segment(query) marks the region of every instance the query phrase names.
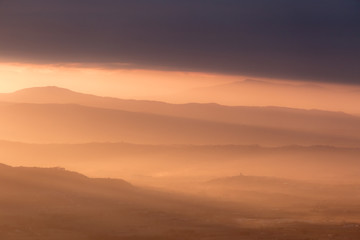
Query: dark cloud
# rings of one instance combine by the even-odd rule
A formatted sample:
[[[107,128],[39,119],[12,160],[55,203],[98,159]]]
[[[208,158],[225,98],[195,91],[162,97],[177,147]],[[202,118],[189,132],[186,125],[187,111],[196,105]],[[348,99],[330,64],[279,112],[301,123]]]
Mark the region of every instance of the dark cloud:
[[[278,0],[85,0],[0,0],[0,57],[7,58],[51,62],[83,62],[105,64],[115,62],[131,63],[138,67],[164,69],[171,69],[191,71],[208,71],[212,72],[335,82],[360,83],[360,2],[356,0],[304,0],[300,1]]]

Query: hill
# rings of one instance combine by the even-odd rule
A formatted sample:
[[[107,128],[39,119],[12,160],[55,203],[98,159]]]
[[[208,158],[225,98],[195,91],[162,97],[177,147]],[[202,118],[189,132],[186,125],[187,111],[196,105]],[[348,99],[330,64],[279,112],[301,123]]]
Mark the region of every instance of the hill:
[[[0,94],[0,101],[5,102],[30,103],[51,104],[75,104],[92,107],[113,109],[136,112],[148,113],[176,117],[197,119],[215,122],[256,126],[271,128],[277,128],[289,130],[307,131],[324,134],[336,134],[341,136],[356,137],[360,137],[360,119],[359,117],[339,112],[335,112],[316,110],[307,110],[291,108],[271,107],[231,106],[227,106],[216,104],[195,103],[183,104],[172,104],[154,101],[134,100],[129,100],[106,97],[101,97],[93,95],[74,92],[66,89],[55,87],[40,87],[38,88],[30,88],[7,94]],[[246,83],[235,82],[234,86],[241,86]],[[231,85],[223,85],[227,88],[235,88]],[[251,82],[250,84],[256,84]]]
[[[335,235],[337,240],[356,239],[359,235],[356,223],[322,222],[313,222],[305,221],[298,215],[298,220],[286,218],[290,215],[285,212],[273,212],[263,208],[259,209],[245,204],[239,205],[233,203],[214,201],[209,199],[162,192],[134,187],[121,180],[99,179],[92,179],[77,173],[58,168],[54,169],[11,167],[4,165],[0,165],[0,185],[2,190],[0,194],[0,238],[6,240],[34,240],[57,239],[82,240],[145,240],[155,239],[164,240],[179,240],[183,239],[194,240],[202,239],[223,240],[233,240],[241,238],[245,240],[264,239],[292,239],[297,237],[321,239],[324,233]],[[339,215],[326,211],[331,217]]]
[[[351,88],[337,85],[333,86],[329,85],[322,85],[298,83],[287,83],[265,81],[253,79],[246,79],[237,81],[205,87],[193,89],[183,92],[174,98],[186,99],[186,101],[202,102],[211,102],[215,101],[222,104],[227,105],[268,106],[283,106],[291,108],[304,109],[320,109],[334,111],[343,111],[356,114],[360,114],[360,107],[352,103],[360,101],[359,95]]]
[[[77,173],[58,168],[29,168],[0,165],[0,185],[2,190],[0,194],[0,239],[15,239],[19,240],[26,239],[85,239],[89,240],[112,239],[181,239],[180,236],[187,236],[186,231],[194,231],[200,227],[205,218],[210,220],[198,234],[204,235],[206,231],[210,231],[216,236],[222,232],[222,225],[216,222],[210,223],[219,210],[210,203],[200,206],[200,200],[153,191],[134,187],[122,180],[100,179],[93,179]],[[228,235],[232,234],[232,227],[228,224]],[[224,217],[228,216],[227,210],[223,209]],[[222,223],[226,225],[226,220]]]

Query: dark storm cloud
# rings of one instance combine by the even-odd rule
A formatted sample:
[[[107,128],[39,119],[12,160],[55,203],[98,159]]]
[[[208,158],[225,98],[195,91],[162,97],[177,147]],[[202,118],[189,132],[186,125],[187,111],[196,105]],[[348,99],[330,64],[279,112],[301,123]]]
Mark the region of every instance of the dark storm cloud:
[[[172,69],[190,71],[205,71],[234,74],[354,83],[360,83],[360,6],[360,2],[355,0],[158,0],[0,0],[0,57],[45,62],[76,62],[104,64],[115,62],[131,63],[138,67],[162,69]]]

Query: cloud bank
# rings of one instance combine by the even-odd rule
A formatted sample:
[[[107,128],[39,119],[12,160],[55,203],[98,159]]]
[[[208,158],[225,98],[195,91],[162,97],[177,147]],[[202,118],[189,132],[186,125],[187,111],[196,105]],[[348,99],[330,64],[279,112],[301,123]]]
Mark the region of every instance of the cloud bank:
[[[54,63],[78,62],[83,63],[95,63],[111,67],[115,63],[130,63],[132,67],[171,70],[211,72],[266,77],[348,83],[360,83],[360,46],[360,2],[355,0],[304,0],[300,1],[278,0],[109,0],[0,0],[0,55],[2,59],[9,60]]]

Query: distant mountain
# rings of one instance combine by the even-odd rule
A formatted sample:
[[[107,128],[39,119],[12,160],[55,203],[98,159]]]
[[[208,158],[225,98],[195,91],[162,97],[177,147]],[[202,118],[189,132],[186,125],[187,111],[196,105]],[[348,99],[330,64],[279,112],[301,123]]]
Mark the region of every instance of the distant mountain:
[[[305,131],[266,127],[225,123],[144,113],[98,108],[67,104],[34,104],[12,103],[2,103],[0,107],[0,136],[4,140],[39,143],[72,143],[95,142],[128,142],[146,144],[258,144],[268,146],[275,146],[292,144],[309,145],[319,145],[319,144],[354,147],[360,146],[360,137],[346,137],[331,133],[323,134]]]
[[[343,89],[339,87],[330,86],[324,87],[313,84],[293,84],[247,79],[248,80],[237,81],[205,87],[197,88],[182,92],[178,96],[174,96],[174,99],[185,99],[186,101],[203,102],[216,102],[224,105],[269,106],[279,106],[302,109],[318,109],[336,111],[343,111],[360,115],[360,107],[352,103],[360,100],[360,96],[355,92],[350,92],[349,89]]]
[[[235,106],[227,106],[215,104],[201,104],[197,103],[183,104],[171,104],[153,101],[133,100],[128,100],[90,95],[74,92],[66,89],[54,87],[42,87],[25,89],[9,94],[0,94],[0,101],[7,102],[48,104],[52,103],[61,104],[75,104],[92,107],[113,109],[126,111],[148,113],[176,117],[196,119],[217,122],[235,124],[300,131],[305,131],[323,134],[335,134],[340,136],[355,137],[360,137],[360,117],[353,116],[345,113],[314,110],[307,110],[276,107],[257,107]],[[258,83],[253,80],[249,83],[237,82],[230,84],[229,88],[234,89],[232,85],[255,84],[271,84],[262,82]],[[223,85],[227,89],[229,84]],[[241,94],[236,96],[241,99]]]

